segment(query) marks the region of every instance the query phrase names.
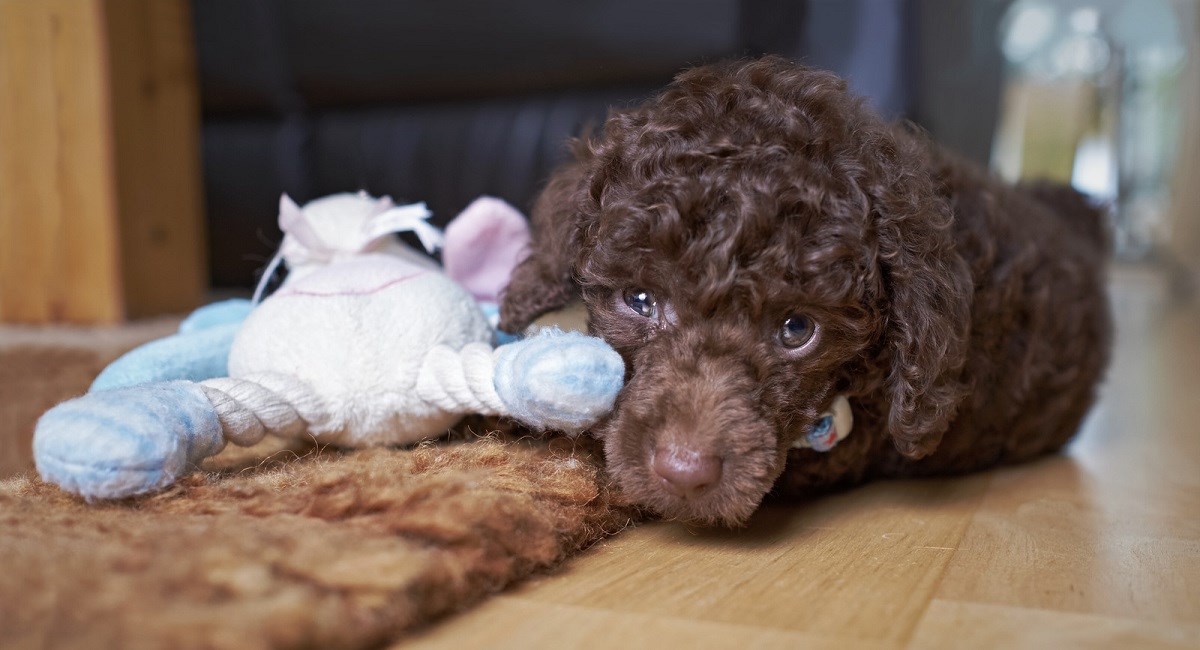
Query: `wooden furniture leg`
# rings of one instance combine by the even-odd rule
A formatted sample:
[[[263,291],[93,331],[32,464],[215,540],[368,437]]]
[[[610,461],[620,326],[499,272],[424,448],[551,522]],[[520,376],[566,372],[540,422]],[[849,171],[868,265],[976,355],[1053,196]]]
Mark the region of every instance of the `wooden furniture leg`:
[[[0,322],[61,322],[102,323],[194,308],[207,288],[198,142],[199,120],[190,8],[186,0],[0,0]]]

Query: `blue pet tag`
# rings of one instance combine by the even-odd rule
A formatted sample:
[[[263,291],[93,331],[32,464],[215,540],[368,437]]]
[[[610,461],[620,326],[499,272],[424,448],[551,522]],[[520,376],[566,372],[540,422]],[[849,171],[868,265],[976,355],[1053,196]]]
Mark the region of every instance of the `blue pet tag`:
[[[793,448],[810,448],[819,452],[826,452],[830,450],[849,434],[853,424],[853,417],[848,400],[845,396],[839,395],[835,399],[830,409],[819,418],[811,430],[802,438],[793,443]]]

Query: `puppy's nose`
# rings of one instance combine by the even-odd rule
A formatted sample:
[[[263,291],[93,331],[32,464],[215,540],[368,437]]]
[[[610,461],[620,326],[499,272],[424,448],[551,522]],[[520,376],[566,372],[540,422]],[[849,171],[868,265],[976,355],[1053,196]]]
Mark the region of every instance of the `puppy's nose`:
[[[660,477],[665,488],[674,495],[686,498],[696,498],[721,480],[723,459],[714,455],[704,455],[692,450],[671,445],[657,449],[652,464],[654,472]]]

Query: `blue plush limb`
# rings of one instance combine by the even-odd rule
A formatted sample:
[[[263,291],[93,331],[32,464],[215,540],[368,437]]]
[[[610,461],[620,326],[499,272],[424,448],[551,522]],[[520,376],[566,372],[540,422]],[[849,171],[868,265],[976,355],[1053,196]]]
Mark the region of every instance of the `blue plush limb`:
[[[90,388],[91,392],[104,391],[150,383],[182,379],[195,381],[228,375],[228,355],[240,324],[224,324],[182,334],[177,334],[150,342],[132,350],[114,361],[99,374]]]
[[[227,362],[229,352],[236,334],[251,308],[250,302],[245,300],[227,300],[200,308],[182,322],[179,334],[150,342],[127,353],[105,368],[93,382],[90,391],[108,390],[148,383],[183,379],[193,381],[228,375]]]
[[[547,330],[525,339],[498,348],[494,382],[498,394],[514,418],[535,427],[571,432],[581,431],[592,425],[611,410],[624,381],[624,364],[620,355],[601,339],[574,332]]]
[[[193,468],[199,461],[220,451],[224,442],[217,414],[199,385],[183,380],[87,394],[54,407],[41,417],[35,429],[33,448],[36,466],[43,479],[88,499],[113,499],[138,495],[165,487]]]
[[[182,321],[179,330],[180,334],[185,334],[217,326],[232,324],[239,324],[245,320],[253,308],[253,303],[246,299],[229,299],[207,305],[199,308]]]

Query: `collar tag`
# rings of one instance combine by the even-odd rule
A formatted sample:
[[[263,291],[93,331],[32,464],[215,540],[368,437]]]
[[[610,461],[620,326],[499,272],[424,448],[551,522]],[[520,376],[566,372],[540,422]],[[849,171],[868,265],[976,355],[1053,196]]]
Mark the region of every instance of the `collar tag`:
[[[849,434],[853,426],[853,415],[847,398],[843,395],[838,395],[834,400],[830,410],[826,411],[807,434],[793,443],[793,448],[811,448],[817,452],[828,452]]]

